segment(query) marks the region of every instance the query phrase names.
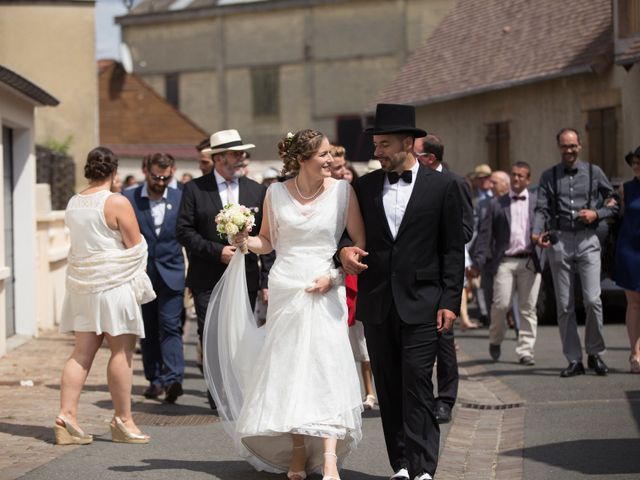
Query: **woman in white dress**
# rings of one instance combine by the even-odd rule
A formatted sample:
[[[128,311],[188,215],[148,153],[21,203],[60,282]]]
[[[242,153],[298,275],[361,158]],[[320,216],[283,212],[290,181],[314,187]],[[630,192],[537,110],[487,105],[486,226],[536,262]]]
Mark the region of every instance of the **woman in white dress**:
[[[265,200],[262,226],[258,236],[237,235],[234,243],[261,255],[276,249],[277,257],[269,275],[269,302],[265,327],[259,330],[248,319],[242,329],[237,329],[238,317],[227,310],[220,314],[231,302],[224,295],[224,283],[231,284],[235,273],[245,272],[232,263],[212,295],[205,335],[205,367],[207,378],[227,431],[234,438],[238,452],[257,469],[276,473],[285,471],[290,480],[304,480],[308,473],[322,471],[325,479],[339,479],[338,469],[347,454],[354,449],[361,438],[361,402],[358,378],[348,337],[345,290],[340,272],[334,269],[333,258],[345,226],[354,243],[364,248],[364,227],[356,196],[347,182],[331,179],[331,145],[322,133],[312,130],[303,130],[279,142],[279,152],[284,164],[283,174],[294,174],[293,178],[270,186]],[[242,256],[238,249],[235,259],[240,267]],[[234,373],[224,372],[226,362]]]
[[[141,433],[131,415],[132,357],[137,338],[145,335],[139,304],[153,300],[155,295],[145,271],[147,255],[147,248],[138,226],[132,206],[124,196],[110,192],[117,171],[118,159],[109,149],[98,147],[89,152],[84,171],[89,183],[87,188],[70,199],[65,214],[65,223],[69,229],[71,247],[69,253],[65,296],[61,318],[60,333],[74,333],[76,346],[63,368],[60,389],[60,409],[54,428],[56,444],[91,444],[92,436],[84,433],[78,424],[77,415],[79,398],[96,353],[106,337],[111,353],[107,369],[107,380],[115,412],[111,427],[112,441],[130,443],[149,443],[149,437]]]

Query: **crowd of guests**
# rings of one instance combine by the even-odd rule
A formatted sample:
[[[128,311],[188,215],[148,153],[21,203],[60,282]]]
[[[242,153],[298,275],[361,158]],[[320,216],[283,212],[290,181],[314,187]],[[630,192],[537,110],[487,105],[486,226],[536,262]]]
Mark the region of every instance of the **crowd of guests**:
[[[262,184],[249,179],[249,151],[254,145],[243,141],[236,129],[216,132],[198,145],[200,177],[185,174],[177,181],[175,160],[170,154],[158,153],[144,158],[142,183],[130,174],[122,182],[117,173],[118,159],[110,150],[99,147],[89,153],[84,171],[90,185],[70,200],[65,217],[71,233],[70,274],[60,330],[75,333],[76,346],[62,373],[60,413],[54,426],[58,444],[84,444],[92,441],[77,425],[79,395],[98,348],[105,339],[111,350],[107,378],[115,412],[111,427],[114,442],[145,443],[150,439],[136,427],[131,414],[132,355],[139,336],[145,376],[149,383],[143,396],[173,403],[183,394],[184,346],[182,339],[186,305],[194,304],[200,343],[211,292],[237,249],[219,236],[213,219],[226,203],[239,203],[254,210],[259,225],[268,185],[283,180],[279,171],[271,167],[262,172]],[[640,146],[624,158],[634,175],[616,191],[600,167],[580,160],[581,142],[578,130],[564,127],[556,136],[560,161],[542,172],[533,172],[531,166],[522,160],[513,164],[509,172],[495,171],[481,163],[464,179],[447,170],[442,139],[434,135],[414,139],[413,153],[423,166],[453,177],[459,189],[466,249],[465,282],[460,313],[460,330],[489,326],[489,357],[498,362],[508,325],[517,329],[516,353],[522,366],[534,366],[537,323],[536,307],[543,269],[547,264],[552,276],[562,348],[568,364],[559,374],[561,378],[585,374],[582,343],[578,334],[574,300],[575,274],[579,276],[586,316],[584,342],[588,368],[603,377],[609,370],[602,357],[605,350],[601,293],[601,239],[597,236],[604,225],[616,234],[614,280],[624,289],[627,301],[626,320],[630,344],[629,371],[640,374],[640,195]],[[438,389],[434,413],[439,422],[449,422],[457,394],[458,376],[453,331],[439,336],[437,364]],[[346,275],[349,334],[355,362],[360,364],[364,389],[363,408],[371,409],[377,401],[364,331],[355,306],[358,293],[357,275]],[[250,254],[246,256],[247,289],[258,323],[263,323],[269,300],[268,273],[275,256]],[[331,177],[352,183],[359,177],[344,148],[335,144],[331,149]],[[475,297],[480,313],[480,325],[470,320],[466,304]],[[118,259],[120,271],[113,274],[113,259]],[[148,258],[144,262],[138,251],[147,248]]]

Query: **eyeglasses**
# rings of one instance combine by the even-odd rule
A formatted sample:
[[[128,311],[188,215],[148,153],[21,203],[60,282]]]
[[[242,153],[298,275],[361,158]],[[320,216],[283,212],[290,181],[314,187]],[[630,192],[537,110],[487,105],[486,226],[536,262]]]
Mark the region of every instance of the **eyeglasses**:
[[[561,149],[574,149],[578,148],[579,145],[577,144],[560,144],[559,147]]]
[[[167,183],[172,179],[173,175],[159,176],[149,172],[150,177],[156,182],[158,182],[162,181],[166,183]]]

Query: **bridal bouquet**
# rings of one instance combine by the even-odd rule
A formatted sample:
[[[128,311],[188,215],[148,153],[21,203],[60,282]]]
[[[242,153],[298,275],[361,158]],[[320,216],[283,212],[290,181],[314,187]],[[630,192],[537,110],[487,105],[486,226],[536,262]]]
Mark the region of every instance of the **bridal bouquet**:
[[[252,227],[255,226],[255,218],[252,210],[242,205],[232,204],[228,204],[216,215],[215,220],[217,227],[216,229],[221,239],[227,236],[228,242],[233,243],[235,236],[242,231],[251,232]],[[244,255],[248,252],[245,245],[241,250]]]

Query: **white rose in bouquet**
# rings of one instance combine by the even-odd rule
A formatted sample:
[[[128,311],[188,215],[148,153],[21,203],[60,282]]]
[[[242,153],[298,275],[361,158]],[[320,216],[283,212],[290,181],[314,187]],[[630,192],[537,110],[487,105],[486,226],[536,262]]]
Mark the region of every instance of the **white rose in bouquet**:
[[[235,236],[242,231],[251,232],[252,227],[255,226],[255,218],[252,211],[245,206],[233,204],[228,204],[215,216],[216,230],[221,238],[227,237],[229,242],[233,243]],[[244,254],[249,253],[245,246],[241,249]]]

